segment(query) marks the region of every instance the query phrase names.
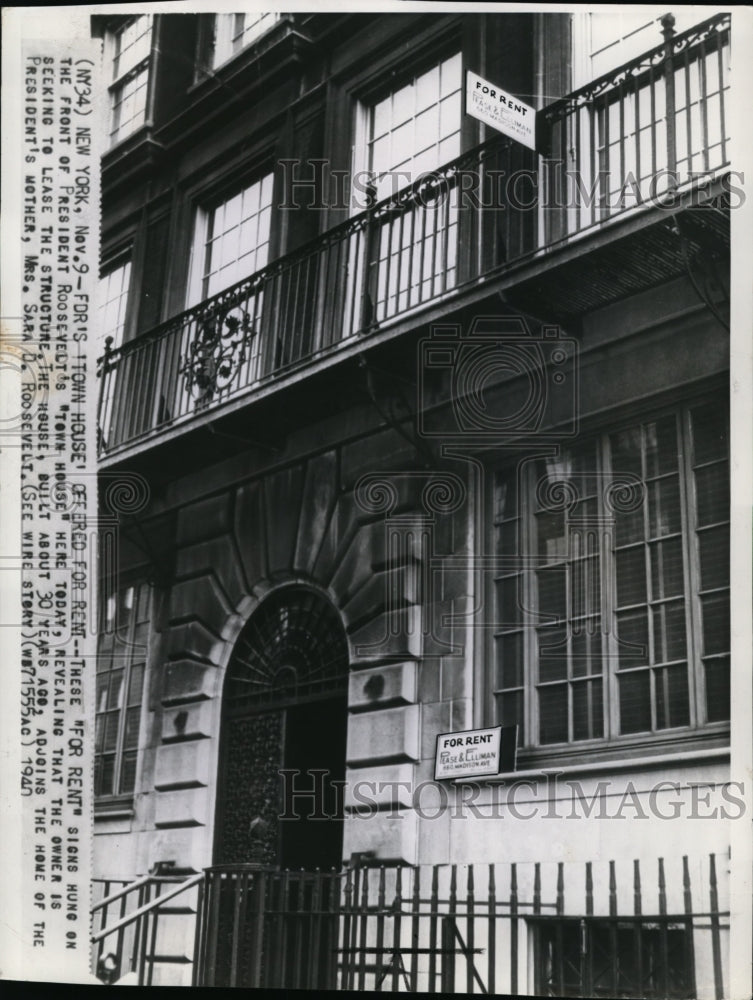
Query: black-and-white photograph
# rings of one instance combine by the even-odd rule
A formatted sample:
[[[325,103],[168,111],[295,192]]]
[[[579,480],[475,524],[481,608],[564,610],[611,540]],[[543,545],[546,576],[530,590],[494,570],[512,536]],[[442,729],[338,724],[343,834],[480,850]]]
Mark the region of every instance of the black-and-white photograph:
[[[737,68],[752,41],[750,16],[709,7],[426,4],[244,6],[173,3],[83,7],[93,61],[28,55],[18,203],[37,251],[21,250],[25,296],[18,365],[51,402],[28,404],[19,456],[30,514],[20,556],[30,715],[5,738],[21,742],[28,878],[28,933],[43,952],[57,910],[84,983],[694,1000],[742,1000],[750,994],[751,907],[749,472],[750,242],[734,227],[747,209],[738,107],[752,96]],[[55,147],[55,258],[45,258],[47,166],[33,173]],[[91,895],[67,885],[55,872],[84,873]],[[77,227],[78,198],[87,199],[91,233]],[[91,266],[75,283],[78,237]],[[86,417],[75,365],[85,364]]]

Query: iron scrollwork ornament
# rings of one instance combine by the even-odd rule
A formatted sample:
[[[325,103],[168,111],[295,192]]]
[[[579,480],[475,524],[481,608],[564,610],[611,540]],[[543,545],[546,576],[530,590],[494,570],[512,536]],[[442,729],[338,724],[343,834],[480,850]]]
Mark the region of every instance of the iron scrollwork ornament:
[[[247,358],[247,349],[256,333],[252,325],[248,312],[239,306],[225,306],[218,303],[199,320],[197,334],[189,346],[180,370],[185,380],[187,390],[195,395],[198,406],[207,406],[216,395],[227,389]]]

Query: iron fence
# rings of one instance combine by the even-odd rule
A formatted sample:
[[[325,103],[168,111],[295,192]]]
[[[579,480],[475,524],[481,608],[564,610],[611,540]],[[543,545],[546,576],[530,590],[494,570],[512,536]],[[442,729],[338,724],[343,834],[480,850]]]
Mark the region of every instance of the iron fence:
[[[197,985],[456,993],[534,992],[543,996],[666,997],[724,997],[724,938],[728,928],[728,910],[721,908],[717,856],[702,861],[656,862],[656,867],[633,863],[441,865],[412,867],[355,868],[341,872],[285,872],[245,865],[212,867],[206,871],[198,922],[194,981]]]

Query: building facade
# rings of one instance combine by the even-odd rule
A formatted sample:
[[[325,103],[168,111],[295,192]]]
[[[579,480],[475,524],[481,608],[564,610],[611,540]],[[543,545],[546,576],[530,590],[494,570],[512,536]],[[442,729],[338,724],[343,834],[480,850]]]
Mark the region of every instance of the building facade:
[[[97,955],[152,982],[663,997],[727,997],[729,823],[743,808],[729,783],[729,210],[740,196],[729,154],[730,15],[646,8],[641,14],[560,13],[108,15],[94,19],[108,82],[108,147],[102,161],[99,443],[102,607],[97,686],[95,853],[98,894]],[[500,774],[435,780],[439,736],[503,727]],[[527,114],[536,118],[527,142],[510,135]]]

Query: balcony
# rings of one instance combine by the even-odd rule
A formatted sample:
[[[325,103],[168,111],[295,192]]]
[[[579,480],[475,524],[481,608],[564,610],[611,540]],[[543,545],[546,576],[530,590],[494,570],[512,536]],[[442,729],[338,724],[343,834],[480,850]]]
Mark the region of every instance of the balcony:
[[[227,289],[114,350],[109,344],[100,362],[99,445],[102,461],[115,461],[127,451],[224,411],[401,330],[407,322],[427,321],[439,312],[513,285],[524,290],[527,278],[617,241],[651,223],[660,231],[652,265],[643,244],[620,244],[628,275],[620,274],[621,262],[607,262],[608,281],[589,271],[583,288],[576,290],[572,272],[564,270],[549,285],[565,314],[585,309],[681,273],[691,252],[709,242],[698,227],[709,227],[713,238],[724,243],[727,221],[717,212],[702,212],[706,219],[673,228],[682,233],[680,245],[663,223],[688,207],[719,196],[729,169],[729,14],[720,14],[678,36],[665,18],[664,41],[652,50],[547,107],[542,113],[550,146],[541,157],[501,136],[476,148]]]

